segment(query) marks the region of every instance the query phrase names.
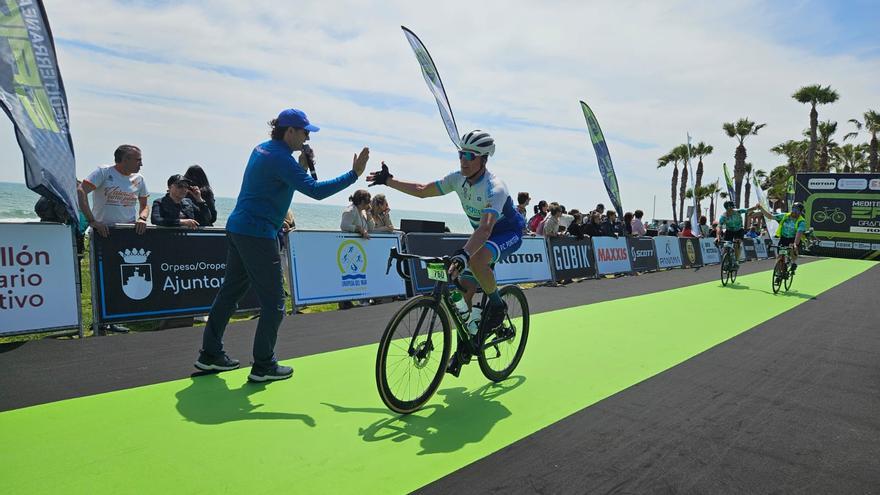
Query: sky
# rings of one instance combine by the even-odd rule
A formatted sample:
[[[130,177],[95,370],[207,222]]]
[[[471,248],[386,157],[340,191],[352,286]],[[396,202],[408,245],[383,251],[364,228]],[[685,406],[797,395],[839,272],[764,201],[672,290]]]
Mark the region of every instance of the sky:
[[[167,177],[197,163],[205,168],[218,196],[236,197],[250,149],[267,138],[267,121],[289,106],[303,109],[322,131],[311,134],[319,178],[329,178],[349,170],[354,152],[370,147],[369,171],[386,162],[397,179],[428,183],[456,169],[459,162],[400,25],[411,28],[427,46],[442,77],[460,132],[478,128],[492,132],[498,146],[488,168],[501,177],[514,197],[518,191],[583,210],[609,203],[578,102],[587,101],[602,126],[618,178],[624,210],[641,209],[655,217],[670,218],[670,168],[656,170],[657,158],[685,141],[687,133],[715,148],[705,160],[704,184],[720,176],[723,161],[732,166],[736,141],[724,135],[721,124],[745,117],[768,126],[747,139],[748,161],[766,172],[785,161],[768,150],[776,144],[799,137],[808,124],[809,108],[790,98],[799,87],[811,84],[830,85],[840,93],[839,102],[819,108],[819,118],[839,121],[838,139],[853,128],[846,122],[880,106],[880,4],[875,1],[710,2],[458,1],[430,2],[394,1],[179,1],[45,0],[68,99],[78,178],[111,161],[114,148],[127,142],[143,149],[144,175],[150,191],[162,192]],[[24,182],[22,161],[9,120],[0,118],[0,182]],[[385,189],[393,209],[460,212],[455,197],[418,199]],[[322,202],[342,205],[365,180]],[[295,202],[314,202],[298,193]]]

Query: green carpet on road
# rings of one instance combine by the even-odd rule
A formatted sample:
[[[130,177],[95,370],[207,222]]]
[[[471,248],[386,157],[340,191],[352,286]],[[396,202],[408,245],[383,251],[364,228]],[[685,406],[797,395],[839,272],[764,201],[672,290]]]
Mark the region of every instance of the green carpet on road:
[[[801,265],[790,294],[772,295],[769,271],[740,277],[735,288],[724,288],[716,281],[684,288],[534,315],[526,355],[512,378],[500,385],[488,385],[475,362],[465,368],[460,379],[447,377],[426,409],[407,417],[397,417],[385,409],[378,396],[374,379],[376,344],[293,359],[296,372],[293,379],[261,386],[246,383],[247,369],[68,400],[0,413],[0,485],[6,494],[186,493],[402,493],[414,490],[635,384],[645,380],[802,303],[876,265],[871,262],[830,259]],[[653,318],[675,311],[682,311],[681,317]],[[730,316],[731,307],[750,309]]]

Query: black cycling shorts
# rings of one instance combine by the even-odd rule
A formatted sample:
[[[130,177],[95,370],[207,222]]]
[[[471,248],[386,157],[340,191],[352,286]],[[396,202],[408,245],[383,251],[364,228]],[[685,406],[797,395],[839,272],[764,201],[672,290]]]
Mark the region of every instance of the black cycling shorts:
[[[743,240],[745,233],[745,229],[733,230],[727,229],[724,233],[724,241],[732,241],[736,239]]]
[[[795,238],[793,237],[780,237],[779,239],[778,246],[781,247],[786,247],[794,244]]]

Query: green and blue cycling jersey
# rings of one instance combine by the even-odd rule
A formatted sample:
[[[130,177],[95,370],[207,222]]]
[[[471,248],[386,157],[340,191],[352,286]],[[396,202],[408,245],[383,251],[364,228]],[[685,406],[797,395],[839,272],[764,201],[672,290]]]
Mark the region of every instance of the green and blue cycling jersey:
[[[721,215],[718,222],[720,227],[724,227],[728,230],[732,231],[743,230],[743,214],[747,213],[748,209],[734,209],[734,214],[728,217],[726,212]]]
[[[779,226],[777,230],[776,236],[782,238],[794,238],[798,232],[802,233],[806,232],[806,223],[803,214],[796,219],[792,218],[790,213],[780,213],[773,215],[777,222],[779,222]]]

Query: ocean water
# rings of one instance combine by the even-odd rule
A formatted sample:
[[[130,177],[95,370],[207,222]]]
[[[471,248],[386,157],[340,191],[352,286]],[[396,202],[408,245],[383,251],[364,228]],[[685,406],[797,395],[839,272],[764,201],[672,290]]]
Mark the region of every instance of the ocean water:
[[[23,184],[0,182],[0,221],[38,221],[39,219],[34,212],[33,207],[39,196]],[[338,230],[343,207],[335,205],[311,204],[294,203],[290,206],[295,215],[297,228],[311,230]],[[392,219],[399,228],[401,218],[411,219],[444,221],[452,232],[470,233],[472,229],[464,213],[457,214],[401,210],[392,209],[391,213]],[[235,204],[235,198],[217,197],[216,202],[218,217],[215,226],[223,227]],[[150,202],[164,195],[164,193],[152,193],[150,197]]]

